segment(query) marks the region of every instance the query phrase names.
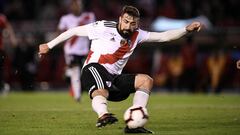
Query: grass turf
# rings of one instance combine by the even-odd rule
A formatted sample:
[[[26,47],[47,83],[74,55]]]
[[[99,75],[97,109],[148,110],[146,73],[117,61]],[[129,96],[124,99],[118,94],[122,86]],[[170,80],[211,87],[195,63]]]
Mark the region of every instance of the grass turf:
[[[122,117],[124,112],[132,103],[132,95],[126,100],[122,102],[109,102],[109,110],[119,118],[119,123],[100,129],[95,128],[96,118],[96,114],[92,111],[90,99],[86,93],[84,93],[81,103],[74,102],[72,98],[68,96],[68,92],[46,92],[24,93],[11,92],[7,97],[0,97],[0,135],[80,135],[88,135],[92,134],[99,135],[123,135],[124,122]],[[148,129],[153,130],[155,134],[168,135],[219,135],[240,135],[240,96],[228,94],[212,95],[177,94],[169,94],[153,93],[150,98],[148,109],[150,115],[150,119],[146,126]]]

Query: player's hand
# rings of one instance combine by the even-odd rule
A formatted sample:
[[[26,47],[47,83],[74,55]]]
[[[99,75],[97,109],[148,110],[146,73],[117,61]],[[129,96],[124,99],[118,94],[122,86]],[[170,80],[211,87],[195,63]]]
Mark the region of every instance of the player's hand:
[[[48,53],[50,49],[47,44],[40,44],[39,46],[39,50],[38,54],[40,58],[44,55]]]
[[[200,22],[192,22],[192,23],[187,26],[186,25],[186,30],[189,32],[191,32],[198,31],[196,32],[200,31],[202,26]]]

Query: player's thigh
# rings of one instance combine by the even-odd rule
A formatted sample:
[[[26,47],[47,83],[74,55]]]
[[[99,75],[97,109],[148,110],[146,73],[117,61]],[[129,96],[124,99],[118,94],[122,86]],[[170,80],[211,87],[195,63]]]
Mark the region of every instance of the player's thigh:
[[[117,88],[122,89],[120,90],[128,93],[132,93],[135,92],[135,79],[136,75],[134,74],[123,74],[116,76],[113,81],[113,83]]]
[[[113,101],[121,101],[127,99],[130,94],[135,92],[135,86],[134,88],[135,78],[135,74],[124,74],[120,75],[117,75],[114,79],[112,83],[113,83],[112,86],[109,90],[109,96],[108,100]]]
[[[92,94],[95,90],[99,90],[104,89],[106,90],[110,88],[110,84],[109,86],[108,82],[111,82],[112,78],[112,77],[107,71],[104,67],[99,64],[95,63],[91,63],[83,68],[81,74],[81,79],[82,89],[84,90],[88,90],[89,92],[90,97],[92,98]]]

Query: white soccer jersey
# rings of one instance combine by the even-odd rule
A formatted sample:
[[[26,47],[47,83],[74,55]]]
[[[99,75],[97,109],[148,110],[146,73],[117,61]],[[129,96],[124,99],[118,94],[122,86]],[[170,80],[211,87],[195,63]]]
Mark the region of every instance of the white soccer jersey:
[[[148,39],[149,35],[149,32],[139,29],[128,39],[124,39],[118,32],[116,26],[117,28],[117,24],[116,22],[108,21],[98,21],[88,25],[88,36],[92,41],[90,51],[84,65],[86,65],[90,63],[98,63],[104,66],[110,73],[115,74],[119,74],[121,73],[129,58],[138,44]]]
[[[163,32],[150,32],[139,29],[134,32],[132,36],[128,39],[124,39],[118,32],[116,27],[117,23],[109,21],[99,21],[90,24],[69,29],[61,34],[57,37],[51,41],[46,44],[51,50],[55,46],[64,41],[74,36],[87,37],[92,40],[91,49],[85,62],[84,66],[90,63],[98,63],[104,66],[110,73],[115,74],[120,74],[123,68],[126,64],[130,56],[133,52],[137,45],[142,42],[166,42],[177,39],[181,37],[187,33],[186,28],[175,29]]]
[[[81,16],[76,16],[73,14],[68,14],[61,17],[58,27],[59,30],[64,31],[65,31],[71,28],[79,26],[84,25],[91,23],[95,21],[95,16],[93,13],[89,12],[85,12],[80,15]],[[89,51],[89,39],[86,37],[82,37],[74,36],[67,41],[64,46],[64,51],[66,55],[87,55],[87,54]]]

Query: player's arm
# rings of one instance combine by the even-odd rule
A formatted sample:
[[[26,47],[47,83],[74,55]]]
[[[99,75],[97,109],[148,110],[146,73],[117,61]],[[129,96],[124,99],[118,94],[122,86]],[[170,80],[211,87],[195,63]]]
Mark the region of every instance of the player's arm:
[[[62,33],[54,39],[51,41],[47,43],[41,44],[39,46],[39,56],[43,55],[49,52],[50,48],[51,49],[60,43],[67,40],[68,39],[74,36],[88,36],[88,32],[87,27],[88,27],[87,25],[83,25],[83,26],[76,27],[68,30]]]
[[[15,46],[17,45],[17,39],[16,38],[15,33],[11,24],[9,24],[11,23],[6,20],[6,29],[9,35],[9,38],[12,45]]]
[[[172,30],[167,31],[163,32],[150,32],[149,37],[146,41],[147,42],[165,42],[177,39],[181,37],[187,33],[190,32],[199,31],[201,28],[201,23],[199,22],[194,22],[190,24],[184,28],[183,28]]]

